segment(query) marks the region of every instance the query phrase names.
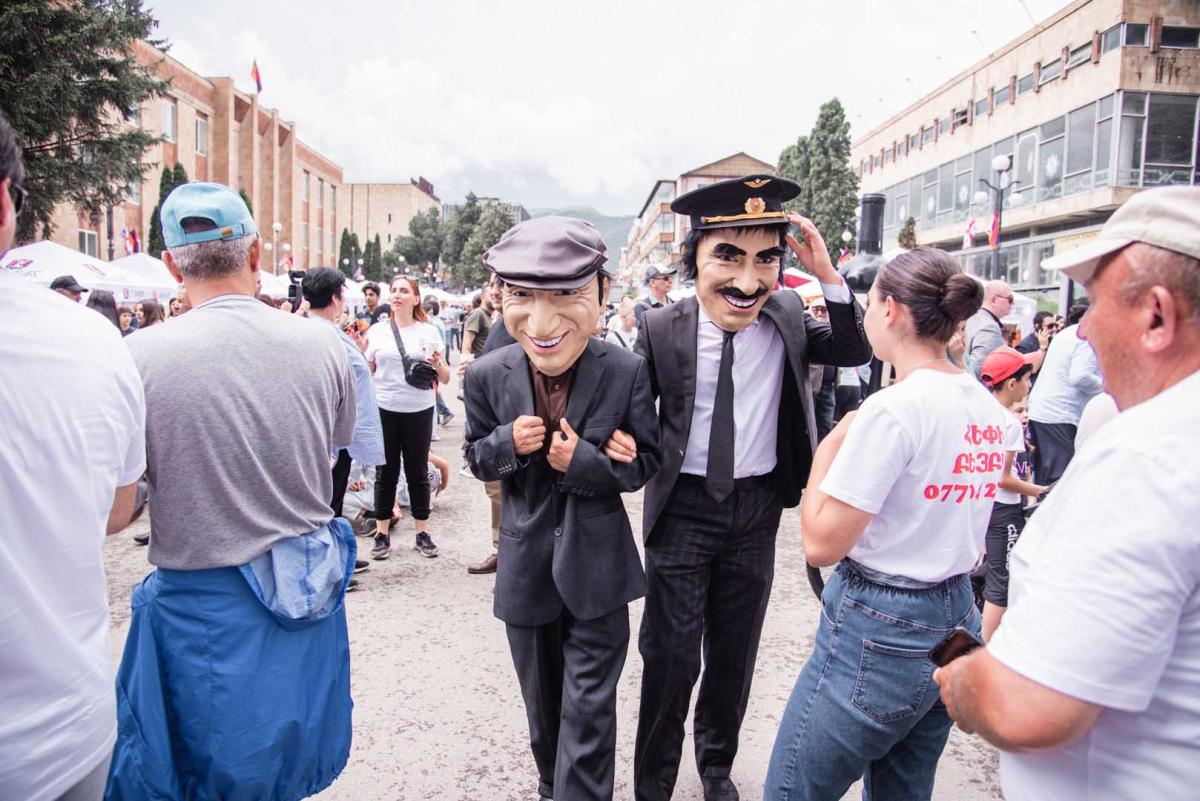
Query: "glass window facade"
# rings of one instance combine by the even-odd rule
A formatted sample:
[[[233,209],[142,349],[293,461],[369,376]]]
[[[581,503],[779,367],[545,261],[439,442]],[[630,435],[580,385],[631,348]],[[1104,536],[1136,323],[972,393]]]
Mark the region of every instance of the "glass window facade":
[[[1042,66],[1040,80],[1040,84],[1043,85],[1060,77],[1062,70],[1062,64],[1061,59],[1057,59]]]
[[[1019,97],[1033,90],[1034,86],[1034,76],[1032,72],[1028,74],[1020,77],[1017,83],[1017,91]]]
[[[988,109],[988,103],[987,99],[981,99],[975,103],[974,112],[974,116],[977,118],[986,114]]]
[[[1108,185],[1147,186],[1200,183],[1200,166],[1197,162],[1200,98],[1193,95],[1124,92],[1106,96],[1012,137],[1008,137],[884,190],[895,212],[885,212],[885,238],[893,238],[909,216],[916,218],[920,227],[927,229],[987,213],[991,201],[976,205],[973,200],[983,178],[994,184],[1000,179],[990,166],[994,155],[1012,155],[1013,169],[1004,177],[1017,183],[1026,203],[1046,201]]]
[[[1092,45],[1091,42],[1076,48],[1070,52],[1067,64],[1068,67],[1073,67],[1084,63],[1090,60],[1092,55]]]
[[[1125,46],[1148,46],[1148,24],[1125,23]]]
[[[1009,84],[1004,84],[1003,86],[996,89],[994,96],[994,107],[998,109],[1000,107],[1009,103],[1010,95],[1010,88]]]
[[[1177,26],[1164,26],[1161,35],[1161,46],[1168,48],[1197,48],[1200,44],[1200,28]]]

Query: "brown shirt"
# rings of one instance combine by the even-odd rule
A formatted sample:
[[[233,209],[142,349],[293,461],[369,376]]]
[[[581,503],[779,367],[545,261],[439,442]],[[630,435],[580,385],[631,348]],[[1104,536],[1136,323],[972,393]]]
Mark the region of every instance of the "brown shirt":
[[[575,369],[574,365],[560,376],[546,376],[531,367],[532,381],[535,399],[535,414],[542,418],[547,433],[542,450],[543,454],[548,453],[551,441],[550,437],[557,432],[561,419],[565,417]]]

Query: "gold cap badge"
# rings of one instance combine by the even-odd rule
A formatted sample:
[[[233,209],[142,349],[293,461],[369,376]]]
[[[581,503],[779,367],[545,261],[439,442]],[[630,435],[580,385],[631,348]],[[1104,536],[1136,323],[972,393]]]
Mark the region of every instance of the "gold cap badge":
[[[745,204],[745,210],[747,214],[760,214],[764,212],[766,208],[766,204],[764,199],[760,197],[750,197]]]
[[[745,181],[744,184],[749,187],[753,189],[759,189],[761,188],[770,182],[770,179],[754,179],[756,180]]]

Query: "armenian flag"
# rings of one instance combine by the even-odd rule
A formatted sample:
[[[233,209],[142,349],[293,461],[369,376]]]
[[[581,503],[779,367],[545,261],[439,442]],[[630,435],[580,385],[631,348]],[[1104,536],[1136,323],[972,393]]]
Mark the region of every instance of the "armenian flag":
[[[993,249],[998,248],[1000,236],[1000,215],[998,211],[993,214],[991,226],[988,236],[989,246]]]
[[[252,65],[251,76],[255,83],[256,87],[256,93],[261,93],[262,89],[261,75],[255,59]]]

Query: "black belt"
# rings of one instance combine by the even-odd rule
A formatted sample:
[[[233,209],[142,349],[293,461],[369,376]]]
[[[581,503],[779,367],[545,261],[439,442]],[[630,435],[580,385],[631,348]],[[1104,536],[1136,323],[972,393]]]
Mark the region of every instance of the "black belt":
[[[763,475],[751,476],[734,479],[734,491],[739,492],[753,491],[769,487],[773,484],[774,474],[765,474]],[[706,478],[702,476],[681,473],[678,478],[679,482],[690,483],[703,487]]]

